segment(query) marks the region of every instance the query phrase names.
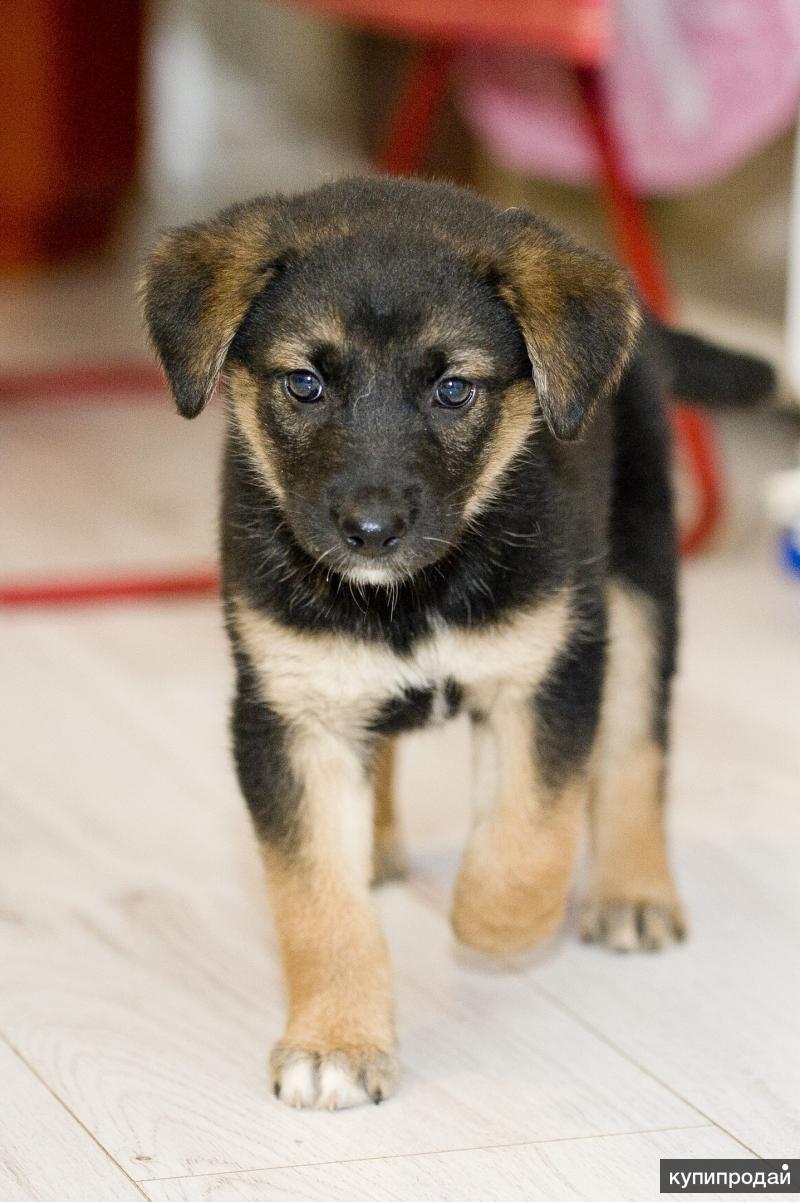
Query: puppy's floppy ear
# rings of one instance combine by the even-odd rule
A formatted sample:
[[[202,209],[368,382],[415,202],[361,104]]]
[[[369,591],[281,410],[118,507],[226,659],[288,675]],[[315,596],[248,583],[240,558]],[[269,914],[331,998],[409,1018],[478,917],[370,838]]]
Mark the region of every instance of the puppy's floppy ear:
[[[228,209],[212,220],[164,232],[147,262],[141,281],[144,314],[150,338],[165,372],[180,413],[189,418],[196,416],[207,403],[218,381],[230,345],[251,304],[277,268],[276,259],[289,237],[284,209],[280,200],[262,199]]]
[[[606,257],[581,248],[563,234],[517,210],[509,214],[515,227],[500,265],[499,290],[513,311],[526,345],[539,402],[550,431],[561,441],[573,440],[581,434],[595,405],[616,387],[633,348],[641,320],[639,307],[626,273]]]

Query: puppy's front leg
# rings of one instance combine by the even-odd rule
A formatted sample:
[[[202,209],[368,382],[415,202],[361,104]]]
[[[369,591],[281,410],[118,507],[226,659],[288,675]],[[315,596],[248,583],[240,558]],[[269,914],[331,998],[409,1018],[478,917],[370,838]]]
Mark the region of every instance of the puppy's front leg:
[[[524,952],[557,929],[563,914],[572,871],[581,817],[588,792],[584,773],[576,770],[557,786],[547,784],[535,761],[534,706],[530,697],[511,687],[500,688],[487,706],[473,718],[475,758],[475,800],[473,825],[455,888],[452,922],[456,936],[464,943],[492,956]]]
[[[370,901],[373,798],[363,749],[358,742],[320,726],[284,723],[259,702],[240,694],[234,713],[234,740],[240,781],[255,821],[265,861],[287,983],[289,1008],[286,1032],[273,1051],[271,1061],[275,1093],[290,1105],[334,1109],[382,1099],[393,1092],[398,1077],[390,972],[386,946]]]

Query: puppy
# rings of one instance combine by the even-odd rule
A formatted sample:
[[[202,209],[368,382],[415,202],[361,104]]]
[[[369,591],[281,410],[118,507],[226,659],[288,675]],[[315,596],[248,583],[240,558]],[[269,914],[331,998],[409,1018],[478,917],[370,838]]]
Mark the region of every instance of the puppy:
[[[398,1080],[390,969],[368,885],[402,868],[393,826],[392,761],[395,736],[465,710],[471,719],[475,744],[474,820],[455,888],[451,919],[458,939],[488,954],[522,953],[553,933],[562,920],[581,822],[590,813],[593,859],[582,937],[617,950],[657,949],[683,937],[685,926],[664,847],[664,786],[670,685],[676,652],[676,546],[663,385],[626,273],[522,209],[502,210],[447,184],[351,178],[296,197],[264,197],[162,237],[146,269],[144,300],[148,329],[182,415],[196,417],[224,376],[229,404],[222,512],[223,594],[237,680],[232,721],[235,762],[265,861],[288,987],[289,1023],[271,1059],[275,1093],[290,1105],[335,1108],[389,1097]]]

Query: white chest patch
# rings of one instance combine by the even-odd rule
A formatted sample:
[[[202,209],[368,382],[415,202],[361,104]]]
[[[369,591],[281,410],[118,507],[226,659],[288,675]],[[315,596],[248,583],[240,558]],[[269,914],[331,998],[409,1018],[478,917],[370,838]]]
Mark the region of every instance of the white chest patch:
[[[279,715],[294,723],[322,723],[344,730],[367,725],[383,705],[411,690],[434,690],[433,718],[444,717],[444,685],[450,679],[462,688],[466,702],[482,708],[491,704],[499,689],[532,693],[563,646],[569,630],[569,602],[567,590],[490,626],[462,629],[441,624],[415,643],[410,655],[399,655],[384,644],[326,632],[301,632],[280,623],[239,601],[234,608],[235,627],[259,678],[263,698]]]

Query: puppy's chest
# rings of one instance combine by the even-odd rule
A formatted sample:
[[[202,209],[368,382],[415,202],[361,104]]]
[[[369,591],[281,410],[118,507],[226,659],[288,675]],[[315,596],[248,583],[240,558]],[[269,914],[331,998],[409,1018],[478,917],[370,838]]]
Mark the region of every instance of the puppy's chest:
[[[235,626],[257,677],[263,700],[289,722],[318,722],[347,731],[357,728],[390,734],[446,719],[463,707],[480,711],[490,707],[499,689],[530,691],[539,683],[565,643],[569,629],[569,604],[565,591],[493,624],[465,629],[432,622],[429,633],[417,640],[408,654],[397,654],[387,644],[333,634],[298,632],[241,603],[235,608]]]

